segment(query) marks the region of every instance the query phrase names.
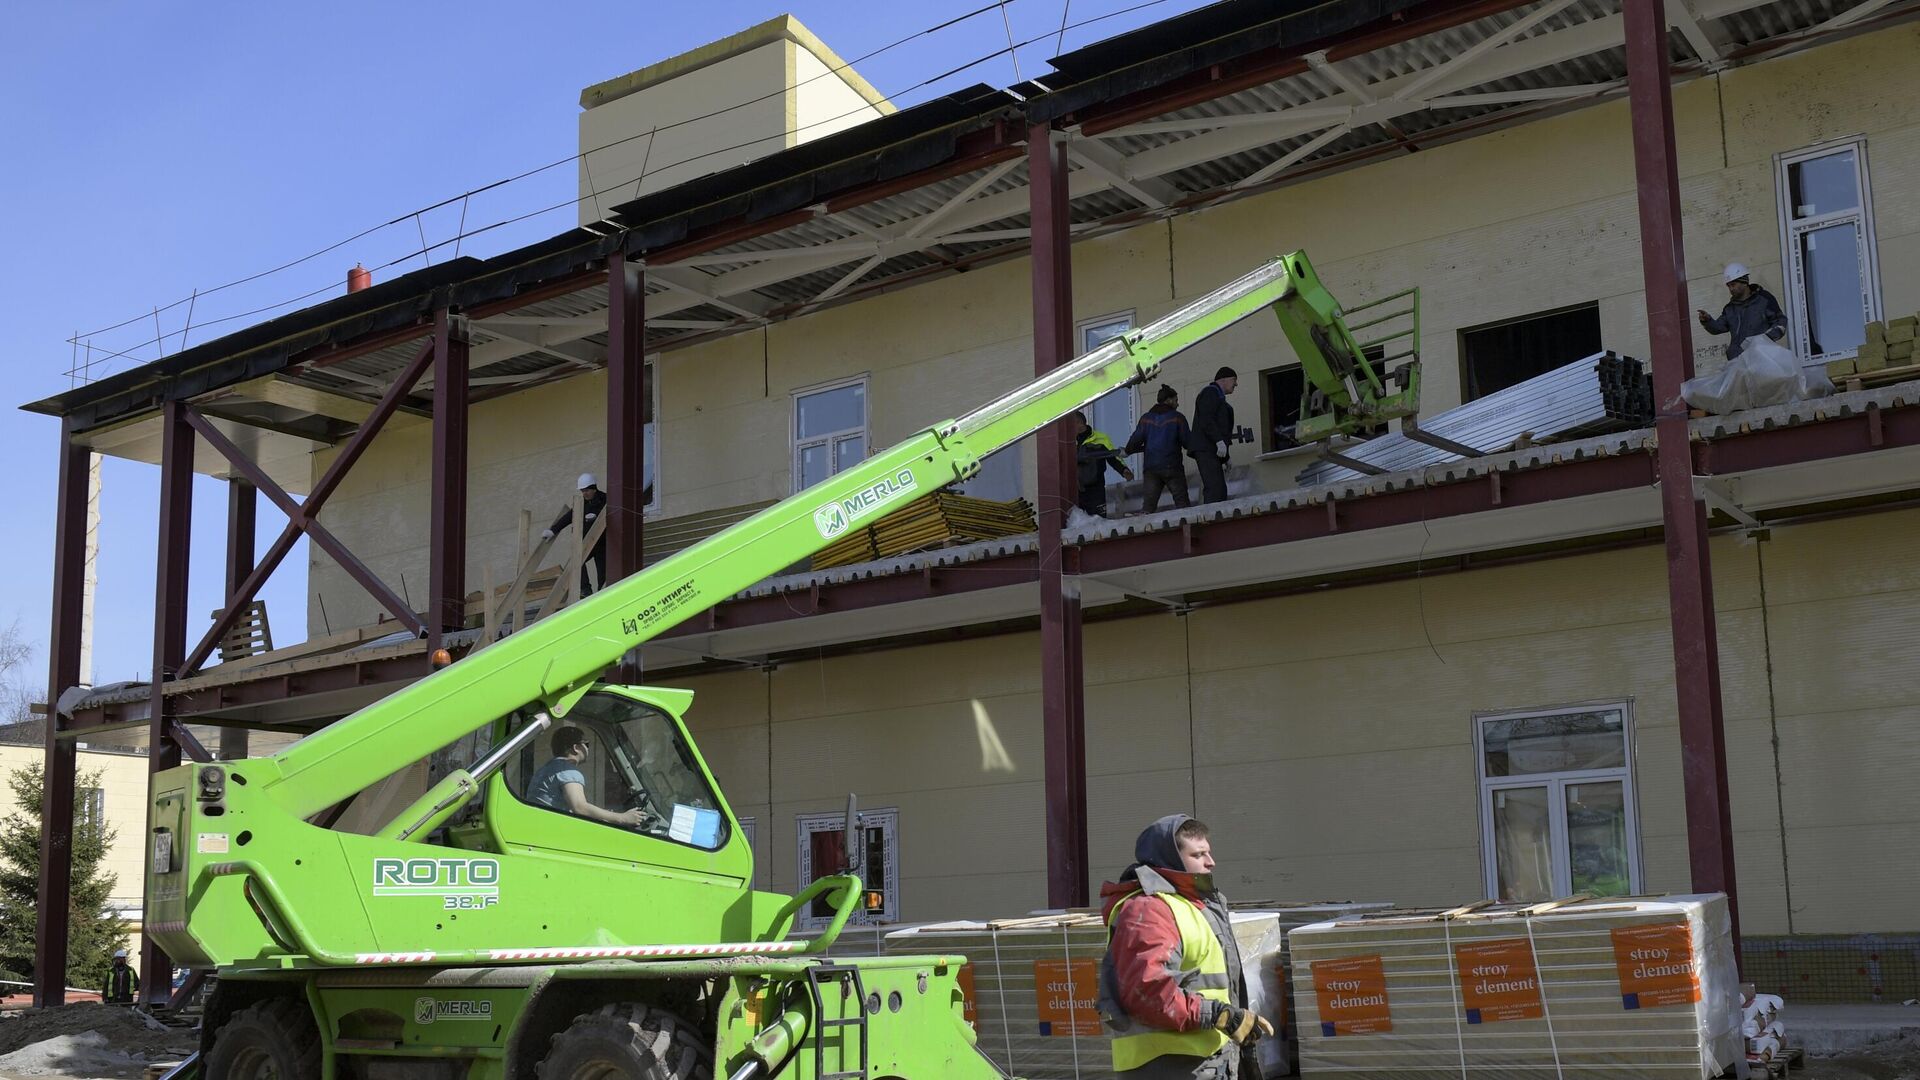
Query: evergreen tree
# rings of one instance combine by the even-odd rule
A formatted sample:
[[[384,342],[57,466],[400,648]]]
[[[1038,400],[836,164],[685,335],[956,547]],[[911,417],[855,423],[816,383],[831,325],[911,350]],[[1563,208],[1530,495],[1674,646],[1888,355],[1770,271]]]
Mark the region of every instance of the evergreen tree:
[[[14,770],[6,779],[20,807],[16,812],[0,820],[0,971],[15,973],[0,977],[30,980],[34,964],[37,890],[40,862],[43,767],[35,763]],[[116,832],[102,820],[84,820],[76,814],[72,846],[72,878],[67,985],[88,988],[101,986],[115,950],[127,946],[128,933],[124,922],[107,904],[117,881],[100,866]],[[101,775],[98,771],[77,777],[76,791],[101,786]]]

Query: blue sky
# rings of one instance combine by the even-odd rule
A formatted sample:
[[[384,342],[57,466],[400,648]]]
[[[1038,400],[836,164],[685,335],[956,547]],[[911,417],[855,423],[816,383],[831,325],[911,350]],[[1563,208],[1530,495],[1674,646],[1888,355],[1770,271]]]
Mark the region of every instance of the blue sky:
[[[155,358],[155,306],[167,354],[179,349],[189,294],[272,268],[460,193],[576,153],[578,90],[790,10],[848,60],[982,6],[980,0],[881,5],[824,0],[679,4],[332,3],[307,7],[241,3],[29,5],[14,8],[0,42],[0,129],[8,139],[8,167],[0,170],[0,207],[9,256],[0,266],[0,351],[11,407],[67,389],[72,335],[139,317],[132,325],[92,335],[97,376]],[[1138,0],[1010,0],[1005,6],[859,62],[860,73],[903,105],[976,82],[1013,83],[1014,59],[1004,54],[903,95],[926,78],[1035,37],[1016,53],[1022,77],[1045,73],[1059,27],[1137,6]],[[151,655],[157,469],[108,458],[104,470],[94,680],[148,677]],[[26,681],[42,680],[49,605],[57,421],[0,408],[0,442],[9,447],[0,535],[12,572],[0,577],[0,625],[13,620],[40,652]],[[380,230],[307,263],[193,301],[194,327],[339,284],[356,260],[375,268],[458,234],[462,207],[457,204]],[[223,483],[202,477],[195,485],[190,625],[197,632],[220,601],[226,499]],[[576,172],[570,163],[485,194],[465,206],[467,230],[574,198]],[[303,635],[305,601],[304,542],[263,592],[283,644]],[[570,207],[476,237],[462,253],[486,256],[566,229],[575,219]],[[1066,31],[1067,50],[1200,5],[1196,0],[1166,0]],[[264,550],[284,520],[262,499],[258,542]],[[260,314],[189,332],[192,345],[266,317]],[[419,257],[381,273],[382,278],[420,267]]]

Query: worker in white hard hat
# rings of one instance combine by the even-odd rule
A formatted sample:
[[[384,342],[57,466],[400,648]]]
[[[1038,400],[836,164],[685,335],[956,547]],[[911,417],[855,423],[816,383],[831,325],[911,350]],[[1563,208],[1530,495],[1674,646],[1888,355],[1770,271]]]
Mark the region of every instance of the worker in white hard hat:
[[[128,951],[122,947],[113,953],[112,963],[103,980],[101,993],[103,1002],[110,1005],[133,1005],[138,995],[140,986],[138,974],[128,961]]]
[[[604,530],[580,567],[580,596],[584,597],[606,584],[605,556],[606,539]],[[582,530],[591,530],[604,510],[608,499],[598,487],[596,477],[591,473],[583,473],[578,476],[577,484],[582,500],[583,511]],[[543,539],[552,539],[573,521],[573,508],[569,505],[563,509],[555,520],[543,533]],[[590,580],[588,574],[589,563],[593,567],[594,577]]]
[[[1704,309],[1696,312],[1700,325],[1711,334],[1729,334],[1727,355],[1730,360],[1739,355],[1747,339],[1763,335],[1776,342],[1782,341],[1787,331],[1786,317],[1777,300],[1767,290],[1751,282],[1749,270],[1743,263],[1735,262],[1727,265],[1723,276],[1730,298],[1718,318],[1711,317]]]

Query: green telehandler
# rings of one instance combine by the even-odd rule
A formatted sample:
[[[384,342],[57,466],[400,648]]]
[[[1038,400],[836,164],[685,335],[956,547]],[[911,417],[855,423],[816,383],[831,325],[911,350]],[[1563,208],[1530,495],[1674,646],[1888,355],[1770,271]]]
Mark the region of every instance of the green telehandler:
[[[1150,378],[1166,359],[1263,308],[1277,312],[1324,406],[1308,430],[1355,431],[1408,404],[1383,402],[1382,386],[1301,252],[1272,262],[1147,326],[1108,343],[959,419],[934,427],[476,652],[266,758],[178,766],[153,777],[145,929],[178,965],[218,971],[203,1017],[201,1052],[177,1070],[179,1080],[495,1080],[506,1077],[549,1080],[997,1078],[964,1019],[958,955],[833,959],[824,954],[865,896],[854,865],[788,896],[753,890],[751,848],[682,721],[693,695],[681,690],[603,684],[602,673],[636,646],[916,498],[973,475],[982,459],[1113,390]],[[394,772],[476,734],[489,746],[469,767],[454,769],[368,835],[331,828],[328,812]],[[802,915],[827,923],[811,942],[787,936]],[[860,851],[851,803],[845,852]]]

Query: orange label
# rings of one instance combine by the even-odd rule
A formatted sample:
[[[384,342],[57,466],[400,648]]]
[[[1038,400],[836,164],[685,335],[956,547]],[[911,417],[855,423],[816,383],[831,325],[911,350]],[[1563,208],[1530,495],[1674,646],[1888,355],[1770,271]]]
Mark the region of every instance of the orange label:
[[[1382,958],[1378,954],[1312,962],[1310,966],[1315,987],[1322,1037],[1390,1032],[1392,1028]]]
[[[1526,938],[1514,938],[1456,946],[1455,955],[1467,1023],[1474,1024],[1540,1018],[1545,1014],[1532,947]]]
[[[963,993],[964,1020],[970,1025],[976,1025],[977,1017],[974,976],[971,964],[965,964],[958,970],[957,981]]]
[[[1697,1003],[1701,996],[1700,984],[1694,969],[1690,927],[1685,923],[1620,927],[1611,931],[1623,1006],[1627,1010]]]
[[[1085,960],[1035,960],[1034,968],[1038,1030],[1041,1036],[1099,1036],[1103,1030],[1097,1007],[1099,961]]]

